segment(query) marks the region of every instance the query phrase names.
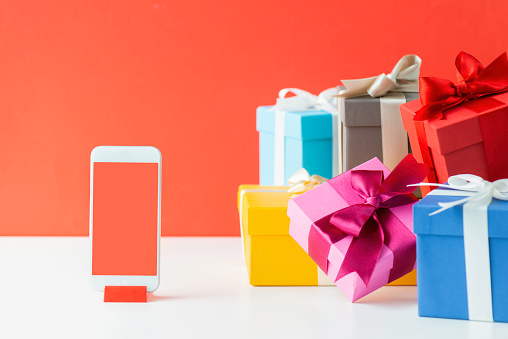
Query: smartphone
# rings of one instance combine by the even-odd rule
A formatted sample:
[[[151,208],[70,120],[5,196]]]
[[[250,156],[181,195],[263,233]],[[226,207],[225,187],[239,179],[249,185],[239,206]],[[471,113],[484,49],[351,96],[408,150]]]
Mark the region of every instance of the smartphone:
[[[149,293],[155,291],[159,285],[161,190],[161,153],[157,148],[146,146],[98,146],[91,152],[90,187],[90,228],[89,232],[91,241],[91,283],[93,288],[102,291],[105,286],[146,286]]]

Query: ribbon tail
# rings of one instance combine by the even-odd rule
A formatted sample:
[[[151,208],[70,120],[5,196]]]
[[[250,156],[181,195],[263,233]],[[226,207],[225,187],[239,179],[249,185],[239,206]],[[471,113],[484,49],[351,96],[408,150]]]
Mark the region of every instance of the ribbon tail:
[[[390,192],[396,192],[399,194],[407,194],[411,193],[415,190],[408,187],[408,183],[414,183],[419,182],[426,178],[430,171],[430,166],[424,164],[418,163],[412,154],[407,154],[393,170],[392,172],[381,185],[380,190],[381,193]]]
[[[377,77],[375,75],[374,77],[358,79],[345,80],[341,80],[345,89],[339,90],[338,93],[338,97],[348,98],[366,95],[368,94],[367,91],[369,88],[375,81]]]
[[[443,203],[439,202],[438,204],[441,208],[429,214],[429,216],[432,216],[437,214],[454,207],[455,206],[468,202],[471,198],[472,197],[467,197],[456,201],[445,203]]]
[[[315,222],[313,227],[311,227],[308,238],[308,254],[316,264],[320,267],[323,272],[328,273],[328,255],[332,244],[339,241],[348,235],[329,223],[333,213]]]
[[[356,272],[367,287],[381,252],[384,240],[383,232],[381,226],[374,216],[368,220],[363,227],[358,238],[353,238],[353,239],[348,249],[335,281],[335,282],[345,276],[351,273]]]
[[[450,188],[450,186],[446,184],[431,183],[422,182],[415,184],[410,184],[406,186],[411,187],[429,186],[433,186],[437,187]]]
[[[393,253],[393,266],[391,270],[388,282],[391,282],[405,275],[413,270],[416,259],[416,236],[406,227],[401,222],[395,215],[388,210],[381,210],[378,214],[379,221],[383,228],[384,232],[384,243]]]

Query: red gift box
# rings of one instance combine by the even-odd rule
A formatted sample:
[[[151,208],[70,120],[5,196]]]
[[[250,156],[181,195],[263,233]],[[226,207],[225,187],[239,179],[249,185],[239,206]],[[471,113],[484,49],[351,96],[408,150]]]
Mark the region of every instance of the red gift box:
[[[503,178],[508,178],[508,153],[506,149],[508,142],[508,92],[503,93],[465,99],[455,106],[443,106],[436,117],[420,121],[414,120],[416,113],[424,106],[420,100],[411,101],[400,106],[404,128],[408,133],[413,155],[418,161],[430,165],[434,170],[425,181],[444,183],[450,176],[465,173],[474,174],[491,181]],[[422,186],[422,192],[424,196],[430,189]]]

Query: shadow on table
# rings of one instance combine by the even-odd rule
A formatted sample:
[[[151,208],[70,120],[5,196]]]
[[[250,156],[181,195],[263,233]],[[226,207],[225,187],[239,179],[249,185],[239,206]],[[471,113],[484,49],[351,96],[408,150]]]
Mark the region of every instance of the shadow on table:
[[[417,291],[416,286],[386,286],[366,296],[355,302],[357,304],[389,304],[393,305],[410,304],[417,304]]]
[[[155,302],[173,300],[182,299],[182,297],[176,296],[172,296],[156,295],[150,294],[148,297],[147,301],[150,302]]]

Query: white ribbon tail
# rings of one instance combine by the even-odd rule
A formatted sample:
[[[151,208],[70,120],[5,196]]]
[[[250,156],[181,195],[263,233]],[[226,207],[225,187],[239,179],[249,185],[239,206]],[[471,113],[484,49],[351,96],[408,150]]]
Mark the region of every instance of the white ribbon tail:
[[[446,184],[430,183],[420,182],[422,183],[413,184],[409,184],[406,186],[410,187],[417,186],[415,187],[426,186],[433,186],[437,187],[450,188],[450,186]]]
[[[348,97],[355,97],[365,95],[367,94],[367,91],[370,87],[375,81],[377,77],[375,75],[374,77],[359,79],[345,80],[341,80],[345,88],[340,90],[338,93],[339,96]]]
[[[429,214],[429,216],[432,216],[437,214],[454,207],[458,205],[463,204],[471,200],[471,196],[464,198],[456,201],[444,203],[439,202],[438,204],[441,208]]]

